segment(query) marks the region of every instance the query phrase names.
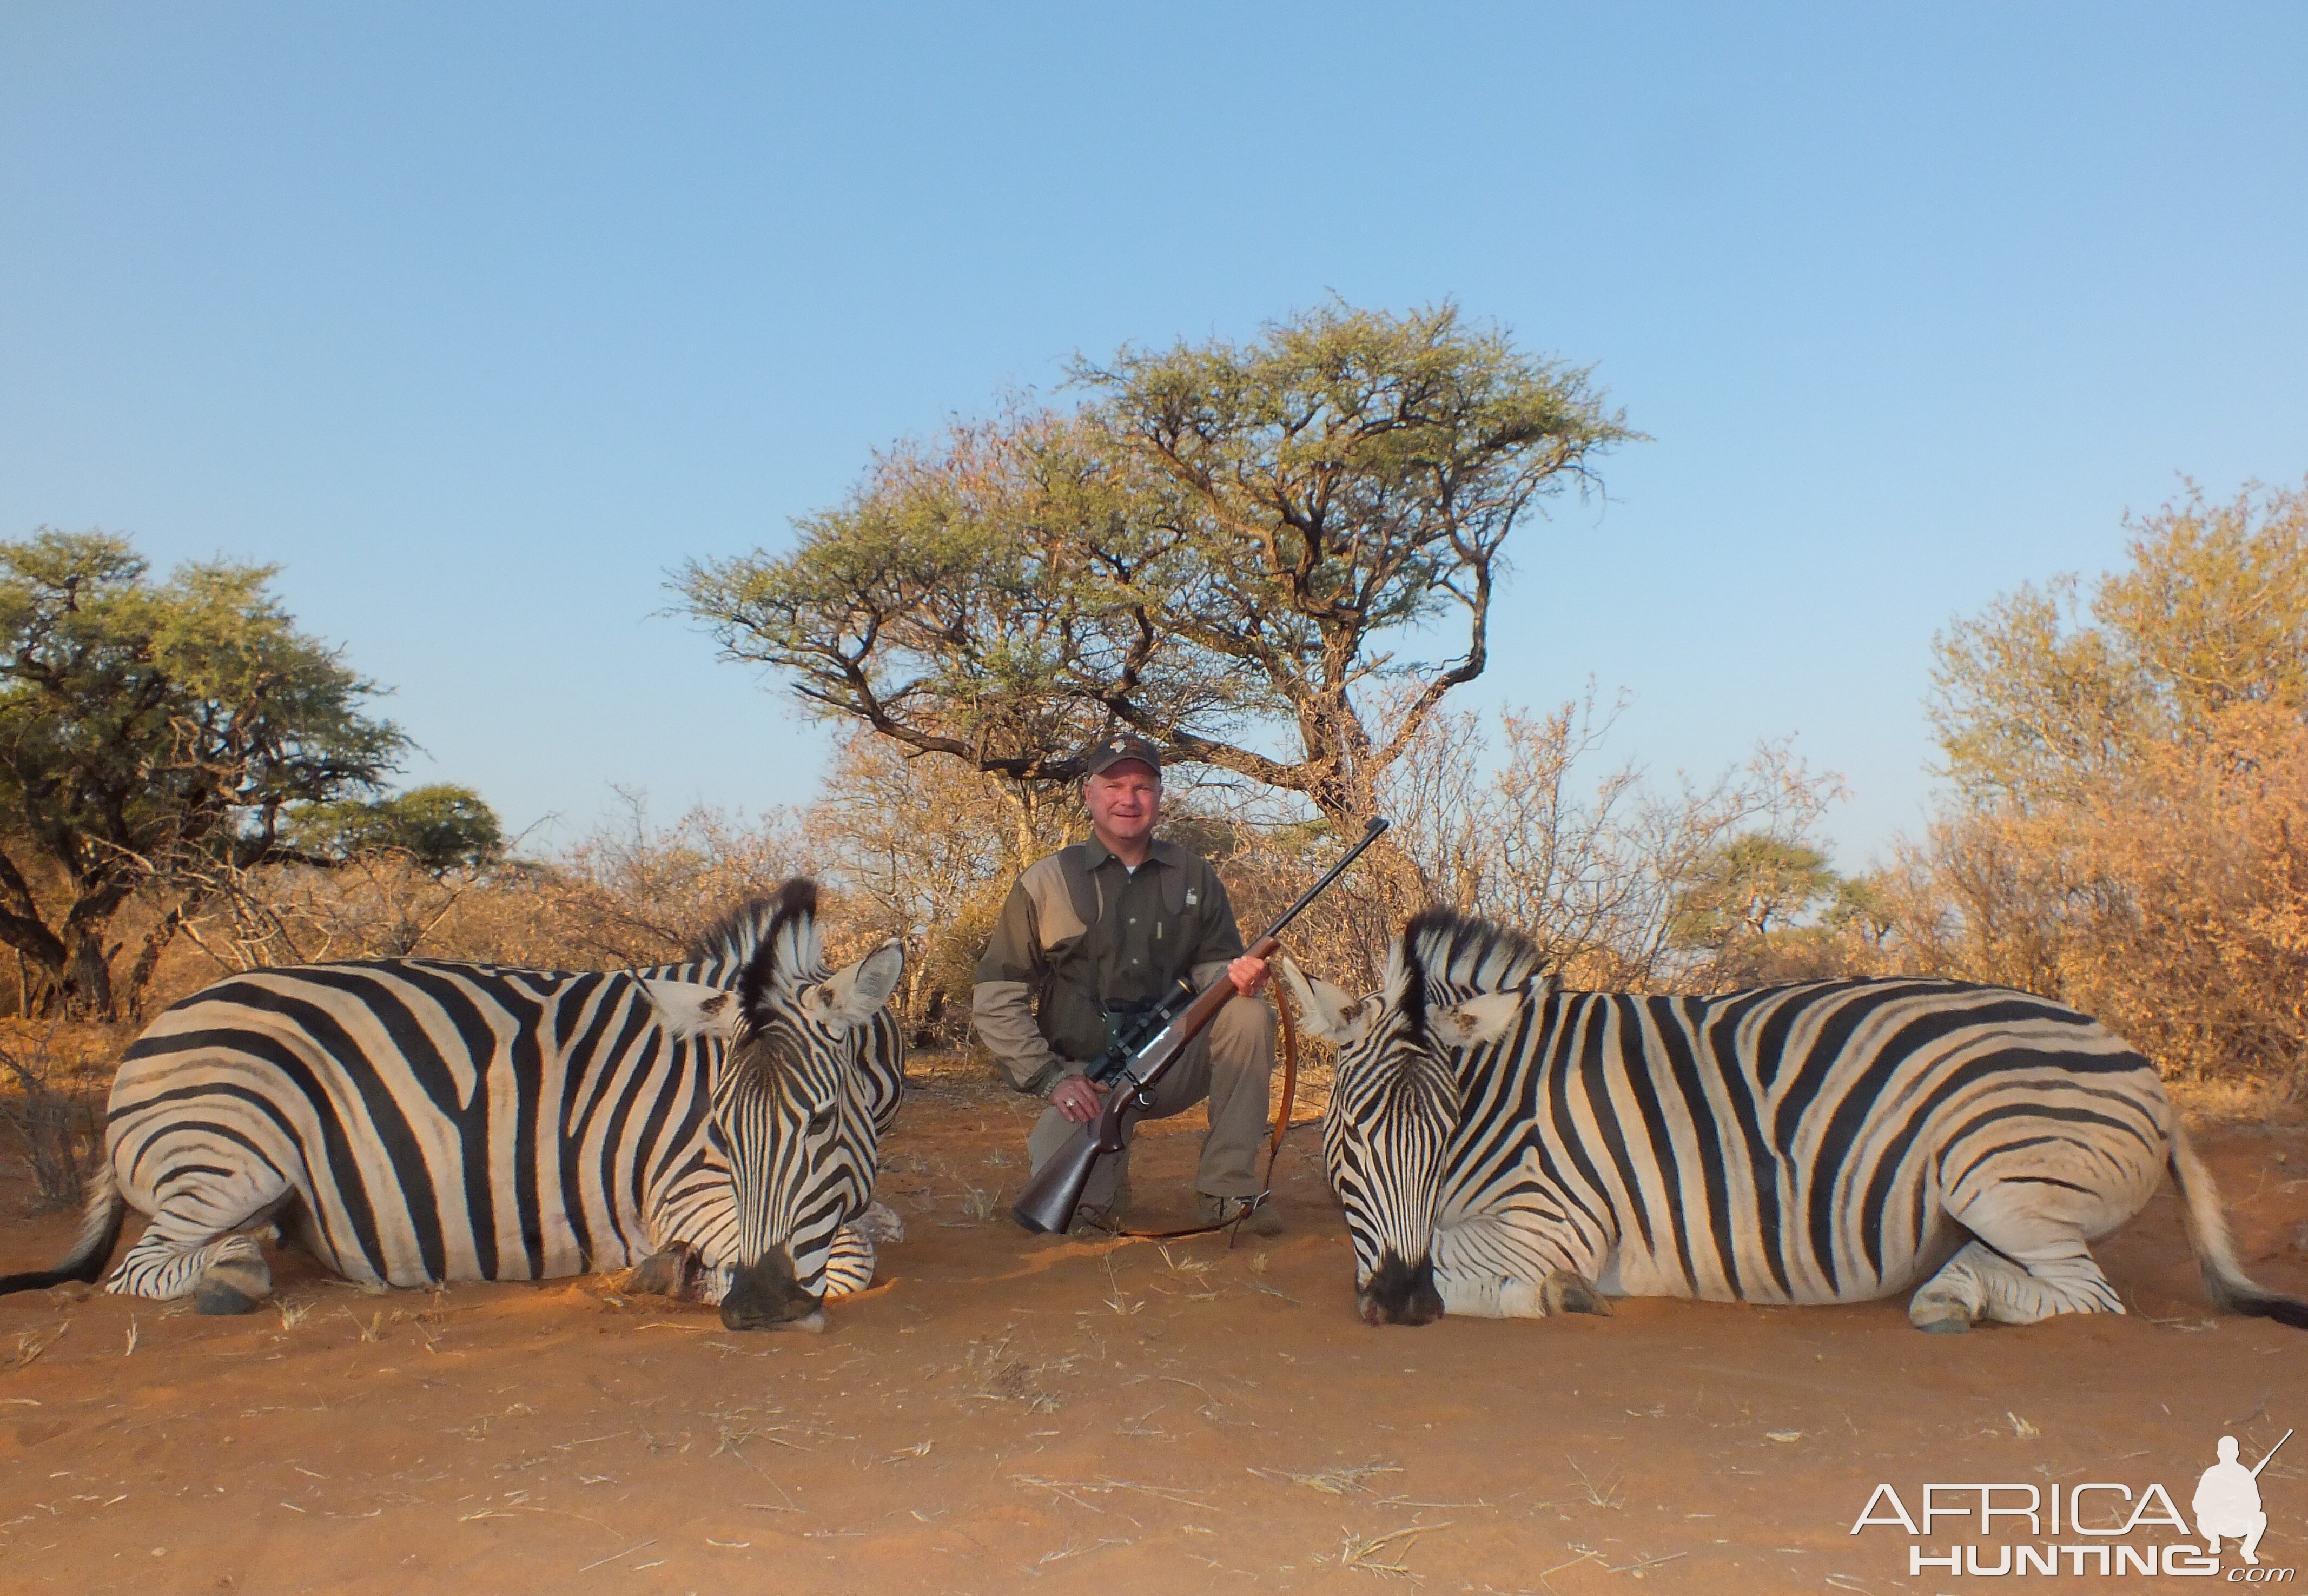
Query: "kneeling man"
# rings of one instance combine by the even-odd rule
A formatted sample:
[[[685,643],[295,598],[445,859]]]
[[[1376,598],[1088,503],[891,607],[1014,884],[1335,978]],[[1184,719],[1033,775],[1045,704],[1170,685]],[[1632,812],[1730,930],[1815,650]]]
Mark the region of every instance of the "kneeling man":
[[[1014,885],[976,974],[973,1006],[977,1031],[1018,1090],[1046,1097],[1050,1106],[1029,1136],[1029,1155],[1036,1170],[1100,1111],[1104,1091],[1083,1073],[1133,1017],[1163,1000],[1183,977],[1197,990],[1224,976],[1238,993],[1157,1085],[1149,1118],[1169,1118],[1207,1099],[1210,1122],[1196,1176],[1200,1223],[1232,1223],[1256,1201],[1256,1151],[1266,1135],[1275,1017],[1260,994],[1268,975],[1266,962],[1248,957],[1226,892],[1210,862],[1156,837],[1162,794],[1159,752],[1149,740],[1126,733],[1107,738],[1088,751],[1083,790],[1093,837],[1032,864]],[[1128,1199],[1127,1149],[1093,1170],[1075,1228],[1116,1229]],[[1272,1208],[1260,1205],[1243,1223],[1258,1235],[1280,1233]]]

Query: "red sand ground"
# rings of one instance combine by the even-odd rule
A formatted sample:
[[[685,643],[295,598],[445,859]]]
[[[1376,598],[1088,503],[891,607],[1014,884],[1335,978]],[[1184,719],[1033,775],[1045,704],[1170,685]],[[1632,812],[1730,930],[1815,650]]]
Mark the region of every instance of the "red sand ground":
[[[1879,1480],[1917,1507],[1924,1481],[2166,1481],[2183,1505],[2224,1429],[2240,1436],[2249,1463],[2308,1412],[2308,1334],[2209,1312],[2196,1287],[2169,1194],[2099,1253],[2133,1314],[1931,1338],[1908,1328],[1900,1302],[1781,1311],[1655,1300],[1622,1302],[1615,1317],[1368,1330],[1352,1314],[1349,1253],[1305,1129],[1284,1155],[1283,1239],[1118,1244],[1026,1237],[1003,1220],[1029,1105],[947,1068],[924,1080],[885,1148],[884,1194],[911,1227],[871,1292],[834,1308],[825,1335],[725,1333],[713,1313],[619,1295],[607,1279],[369,1295],[282,1257],[277,1309],[221,1320],[71,1288],[0,1300],[0,1588],[12,1592],[908,1592],[1352,1590],[1598,1592],[1620,1590],[1930,1592],[1983,1584],[1908,1569],[1904,1531],[1847,1532]],[[2271,1286],[2308,1292],[2308,1132],[2228,1130],[2209,1142],[2251,1266]],[[2308,1437],[2264,1473],[2268,1566],[2308,1565]],[[1135,1174],[1142,1222],[1184,1222],[1193,1136],[1150,1136]],[[69,1241],[72,1215],[14,1223],[30,1192],[0,1183],[0,1272],[51,1263]],[[2028,1588],[2112,1588],[2067,1575]],[[2113,1589],[2192,1588],[2133,1575]]]

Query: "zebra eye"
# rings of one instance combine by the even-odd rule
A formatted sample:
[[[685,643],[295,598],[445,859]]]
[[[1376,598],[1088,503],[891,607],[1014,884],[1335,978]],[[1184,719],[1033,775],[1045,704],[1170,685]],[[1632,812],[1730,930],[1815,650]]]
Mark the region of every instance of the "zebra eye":
[[[809,1120],[809,1129],[814,1134],[822,1134],[831,1128],[835,1118],[835,1111],[830,1106],[816,1111]]]

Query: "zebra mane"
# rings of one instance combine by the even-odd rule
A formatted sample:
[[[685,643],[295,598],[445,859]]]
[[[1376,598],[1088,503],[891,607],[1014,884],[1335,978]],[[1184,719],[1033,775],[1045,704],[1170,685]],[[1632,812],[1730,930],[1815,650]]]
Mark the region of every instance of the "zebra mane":
[[[1428,1007],[1456,1002],[1475,995],[1530,985],[1543,974],[1546,960],[1540,946],[1520,932],[1478,917],[1439,906],[1427,909],[1408,921],[1392,949],[1386,989],[1388,1003],[1423,1033]]]
[[[753,1014],[757,1005],[778,991],[821,976],[821,944],[816,924],[819,890],[814,880],[798,877],[785,883],[774,896],[746,901],[704,931],[693,952],[699,960],[729,960],[739,971],[736,987],[743,1013]]]

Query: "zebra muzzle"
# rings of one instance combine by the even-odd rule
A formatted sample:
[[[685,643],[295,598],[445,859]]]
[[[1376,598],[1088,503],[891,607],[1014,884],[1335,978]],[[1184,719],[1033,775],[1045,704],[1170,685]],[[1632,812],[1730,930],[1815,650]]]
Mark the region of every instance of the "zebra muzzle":
[[[723,1323],[729,1329],[794,1328],[814,1332],[822,1330],[824,1324],[822,1298],[805,1290],[797,1282],[789,1256],[782,1248],[771,1250],[753,1265],[740,1265],[719,1308]]]
[[[1358,1305],[1364,1322],[1374,1326],[1382,1324],[1424,1326],[1442,1317],[1443,1304],[1434,1284],[1432,1257],[1422,1257],[1416,1266],[1406,1263],[1397,1253],[1387,1251],[1358,1294]]]

